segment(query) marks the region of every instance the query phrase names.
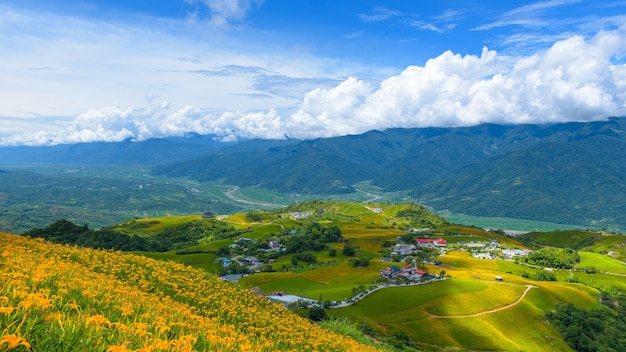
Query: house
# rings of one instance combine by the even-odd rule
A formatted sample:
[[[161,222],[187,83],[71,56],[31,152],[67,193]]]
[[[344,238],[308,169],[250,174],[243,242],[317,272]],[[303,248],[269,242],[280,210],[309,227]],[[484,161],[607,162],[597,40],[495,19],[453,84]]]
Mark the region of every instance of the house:
[[[433,248],[438,247],[445,247],[447,246],[447,242],[446,240],[442,238],[436,239],[416,238],[416,242],[418,246],[423,247],[428,247]]]
[[[275,240],[272,240],[268,241],[270,248],[270,249],[275,250],[279,250],[280,248],[280,242],[279,242]]]
[[[447,241],[445,239],[439,238],[434,240],[433,243],[435,246],[436,247],[446,247],[447,245]]]
[[[395,281],[397,279],[407,280],[415,282],[419,281],[423,276],[427,275],[427,272],[420,270],[416,268],[412,264],[408,264],[403,269],[396,265],[391,265],[385,270],[380,270],[380,275],[381,277],[391,281]]]
[[[311,213],[307,211],[303,212],[291,212],[289,213],[293,219],[297,220],[300,219],[307,217],[311,215]]]
[[[527,255],[533,251],[528,250],[512,249],[502,249],[502,253],[507,259],[520,258]]]
[[[239,260],[240,262],[245,265],[255,268],[259,268],[263,266],[264,264],[264,262],[259,261],[258,258],[257,258],[253,256],[247,256]]]
[[[409,255],[413,253],[416,249],[415,245],[400,244],[396,244],[394,249],[394,253],[395,252],[400,255]]]
[[[235,243],[241,243],[246,244],[250,243],[254,243],[257,242],[253,239],[243,237],[235,240]]]
[[[415,233],[428,232],[432,230],[429,228],[418,228],[408,227],[404,230],[407,232],[411,233]]]
[[[475,258],[484,259],[488,259],[492,260],[497,258],[496,257],[494,254],[485,252],[474,252],[476,253],[472,253],[472,256]]]
[[[232,261],[228,258],[224,257],[221,257],[216,259],[217,262],[220,262],[223,267],[228,267],[232,265]]]

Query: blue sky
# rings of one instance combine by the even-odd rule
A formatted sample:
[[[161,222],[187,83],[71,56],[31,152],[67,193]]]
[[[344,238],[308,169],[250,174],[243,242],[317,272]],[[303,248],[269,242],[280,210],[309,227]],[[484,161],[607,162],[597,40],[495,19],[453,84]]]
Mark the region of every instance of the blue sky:
[[[46,145],[51,144],[152,138],[189,133],[216,134],[227,140],[239,138],[307,138],[328,137],[396,127],[467,126],[482,123],[531,123],[596,120],[626,115],[626,1],[555,0],[539,1],[436,1],[414,0],[377,1],[241,0],[86,1],[0,0],[0,114],[0,144]]]

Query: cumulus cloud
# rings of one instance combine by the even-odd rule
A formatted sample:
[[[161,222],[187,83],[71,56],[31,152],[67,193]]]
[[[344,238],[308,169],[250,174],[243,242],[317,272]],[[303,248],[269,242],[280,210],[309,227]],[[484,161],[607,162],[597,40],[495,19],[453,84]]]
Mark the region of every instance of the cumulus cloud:
[[[352,78],[329,91],[314,91],[308,94],[299,110],[290,117],[291,122],[317,126],[319,130],[303,128],[290,134],[303,138],[357,133],[373,129],[383,129],[392,127],[465,126],[487,123],[535,123],[596,120],[626,114],[626,86],[625,65],[612,63],[616,57],[620,57],[626,48],[626,34],[621,31],[601,32],[589,40],[577,36],[558,42],[541,54],[516,58],[499,55],[494,51],[484,49],[481,56],[470,55],[462,56],[449,51],[429,61],[423,66],[410,66],[399,75],[390,77],[369,92],[354,87],[366,87],[364,83]]]
[[[183,134],[187,132],[220,135],[225,141],[240,138],[312,138],[356,134],[375,129],[381,130],[394,127],[469,126],[484,123],[548,123],[572,121],[591,121],[626,115],[626,65],[619,63],[626,51],[626,31],[621,30],[603,31],[588,39],[578,36],[559,41],[546,50],[531,56],[517,57],[506,56],[485,48],[480,55],[461,55],[448,51],[428,61],[422,66],[410,66],[400,73],[375,84],[353,77],[344,80],[333,87],[313,89],[304,94],[300,104],[289,112],[280,113],[276,110],[245,112],[208,113],[195,106],[187,106],[172,112],[169,105],[154,96],[146,96],[146,107],[126,108],[117,105],[88,111],[80,115],[59,133],[41,133],[10,137],[1,140],[2,144],[50,144],[98,141],[117,141],[129,138],[137,140]]]

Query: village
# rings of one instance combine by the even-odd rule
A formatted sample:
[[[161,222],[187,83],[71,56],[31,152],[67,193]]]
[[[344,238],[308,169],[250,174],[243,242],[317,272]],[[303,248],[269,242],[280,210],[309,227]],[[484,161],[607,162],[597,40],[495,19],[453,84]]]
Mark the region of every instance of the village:
[[[288,305],[302,305],[311,307],[322,306],[326,308],[337,308],[352,305],[371,293],[384,288],[391,287],[427,284],[436,281],[444,280],[449,278],[444,269],[436,273],[429,273],[426,265],[435,266],[442,264],[437,258],[444,255],[451,250],[469,252],[472,257],[487,260],[503,259],[514,260],[527,255],[532,251],[512,248],[503,248],[495,239],[488,240],[483,237],[472,238],[472,236],[456,234],[443,234],[437,237],[429,228],[419,229],[407,228],[405,233],[413,235],[412,240],[407,242],[407,236],[397,236],[395,242],[383,252],[378,260],[390,263],[387,267],[380,271],[378,280],[370,287],[360,286],[353,292],[354,296],[349,300],[320,302],[311,299],[287,294],[281,291],[272,292],[267,296],[270,300]],[[235,273],[225,270],[228,274],[221,277],[237,284],[239,279],[250,274],[266,271],[286,249],[278,240],[269,240],[265,249],[255,247],[256,240],[244,237],[239,237],[229,247],[236,254],[229,257],[224,256],[216,259],[224,269],[235,267],[245,270]],[[259,257],[272,253],[267,261],[261,261]],[[296,218],[309,215],[305,213],[290,214]]]

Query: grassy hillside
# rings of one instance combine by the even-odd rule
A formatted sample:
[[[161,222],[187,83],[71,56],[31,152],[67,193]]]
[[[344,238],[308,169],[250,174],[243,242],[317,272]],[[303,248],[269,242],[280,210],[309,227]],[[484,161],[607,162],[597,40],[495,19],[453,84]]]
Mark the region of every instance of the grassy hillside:
[[[580,263],[572,270],[552,270],[556,281],[535,281],[535,274],[543,270],[512,261],[474,258],[469,251],[477,252],[481,246],[499,246],[503,248],[526,248],[514,238],[477,228],[452,224],[415,204],[358,203],[316,200],[297,203],[277,210],[259,210],[205,218],[199,215],[133,219],[106,229],[122,236],[134,236],[149,241],[161,240],[170,243],[175,250],[160,252],[137,252],[146,257],[171,261],[162,263],[140,257],[51,245],[23,238],[15,239],[7,234],[1,264],[21,251],[29,251],[33,263],[24,264],[24,278],[43,274],[40,284],[27,284],[40,292],[82,302],[91,315],[103,315],[114,328],[118,322],[126,328],[139,320],[154,325],[152,308],[141,306],[155,297],[168,297],[172,304],[185,303],[201,318],[224,319],[237,335],[264,329],[269,334],[281,334],[275,328],[259,327],[271,323],[240,317],[252,306],[262,318],[265,314],[253,298],[238,299],[249,296],[248,292],[225,284],[206,272],[235,273],[216,260],[225,257],[235,262],[252,255],[264,263],[253,273],[238,280],[241,288],[259,288],[266,293],[278,291],[320,301],[353,301],[358,294],[376,286],[384,287],[365,296],[349,307],[326,309],[326,314],[336,318],[346,317],[353,328],[392,345],[430,350],[449,349],[535,351],[547,346],[560,351],[570,350],[557,331],[543,317],[559,303],[571,303],[582,310],[599,306],[598,295],[608,292],[626,292],[626,266],[618,259],[623,251],[623,236],[580,231],[557,231],[528,234],[526,243],[576,248],[583,242],[588,251],[580,252]],[[393,265],[402,267],[415,258],[420,269],[449,279],[420,285],[388,287],[379,272]],[[79,277],[104,282],[106,286],[123,288],[124,300],[110,308],[101,302],[121,300],[119,295],[93,294],[97,302],[88,301],[90,290],[96,292],[95,284],[73,292],[57,282],[59,278],[72,282]],[[447,250],[417,249],[403,262],[392,252],[395,247],[413,243],[416,236],[447,239]],[[37,274],[31,266],[48,265],[44,258],[51,258],[63,269],[66,262],[78,265],[75,274],[49,273]],[[7,311],[12,314],[18,311],[23,296],[7,296]],[[218,304],[237,308],[220,308],[200,297],[216,297],[221,289],[230,289]],[[70,314],[62,303],[56,303],[64,320],[79,324],[81,318]],[[310,350],[306,345],[274,345],[278,349]],[[269,251],[269,241],[281,243],[284,250]],[[334,234],[337,228],[342,236],[322,241],[323,236]],[[412,234],[407,232],[408,227],[431,230]],[[197,336],[197,346],[208,346],[209,342]],[[122,307],[134,307],[128,318],[123,314]],[[348,246],[354,247],[354,255],[342,252]],[[340,350],[345,347],[323,347],[318,350]],[[250,239],[243,249],[237,239]],[[316,258],[312,260],[302,258],[303,251]],[[185,330],[185,334],[195,336],[196,330]],[[142,297],[142,302],[136,304],[132,297]],[[66,298],[63,287],[73,295]],[[15,243],[27,249],[13,249]],[[487,249],[501,256],[499,249]],[[362,259],[366,266],[354,265]],[[292,248],[293,242],[305,247]],[[138,310],[152,314],[145,317]],[[155,336],[156,330],[145,329]],[[270,311],[279,309],[269,304]]]
[[[271,351],[284,350],[367,351],[375,348],[357,343],[353,340],[320,328],[276,305],[245,290],[233,286],[206,272],[171,262],[157,261],[133,255],[50,244],[39,240],[0,233],[0,312],[0,349],[16,345],[37,351],[128,351],[140,349],[147,351],[189,351],[193,350],[216,351]]]
[[[518,276],[525,268],[520,265],[508,262],[470,258],[467,252],[452,252],[441,257],[445,270],[453,279],[426,285],[391,288],[378,291],[352,306],[328,311],[333,316],[346,316],[355,321],[362,321],[389,334],[406,334],[422,348],[428,350],[437,350],[444,347],[474,350],[501,350],[542,351],[549,345],[551,350],[566,351],[571,350],[552,326],[543,320],[543,314],[553,309],[557,302],[570,302],[579,307],[587,309],[598,306],[595,289],[578,284],[532,281]],[[494,280],[495,276],[502,276],[505,280],[501,283]]]
[[[553,246],[557,247],[578,249],[589,246],[591,246],[602,237],[600,233],[590,231],[570,230],[556,230],[558,231],[540,232],[530,232],[517,237],[518,240],[529,245],[548,246]]]

